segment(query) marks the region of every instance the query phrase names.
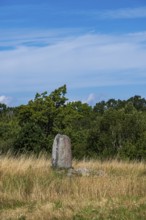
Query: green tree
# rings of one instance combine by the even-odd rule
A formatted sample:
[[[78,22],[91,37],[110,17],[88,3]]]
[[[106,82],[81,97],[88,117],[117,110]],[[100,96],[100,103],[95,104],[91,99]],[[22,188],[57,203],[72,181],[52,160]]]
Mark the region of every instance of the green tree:
[[[61,110],[65,107],[67,98],[65,97],[66,91],[66,85],[65,85],[53,91],[50,95],[47,95],[47,92],[40,94],[37,93],[34,99],[34,100],[29,101],[28,105],[24,105],[20,106],[18,112],[19,112],[18,116],[20,127],[21,125],[21,130],[18,137],[14,147],[15,152],[16,150],[17,152],[19,147],[19,152],[23,151],[29,151],[37,153],[43,149],[43,150],[47,150],[49,152],[51,151],[52,143],[55,133],[54,125],[55,127],[55,118],[57,118]]]
[[[19,132],[20,128],[20,126],[19,126],[16,114],[16,109],[14,108],[10,108],[8,107],[4,104],[0,104],[0,154],[7,153],[9,151],[13,152],[12,151],[12,149],[14,145],[15,140]]]

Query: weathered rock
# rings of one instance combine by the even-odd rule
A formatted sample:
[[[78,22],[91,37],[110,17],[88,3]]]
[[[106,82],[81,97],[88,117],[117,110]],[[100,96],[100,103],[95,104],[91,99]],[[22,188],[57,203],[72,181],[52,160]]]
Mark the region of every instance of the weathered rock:
[[[69,169],[67,175],[68,176],[76,175],[79,176],[89,176],[90,174],[90,170],[86,168],[80,168],[76,169]]]
[[[104,176],[107,174],[102,170],[95,170],[84,168],[80,168],[76,169],[69,169],[67,175],[67,176],[71,177],[72,176],[101,176],[99,177]]]
[[[72,160],[71,143],[70,138],[68,136],[64,135],[57,134],[55,138],[53,143],[52,154],[52,167],[55,168],[63,168],[67,169],[72,167]]]

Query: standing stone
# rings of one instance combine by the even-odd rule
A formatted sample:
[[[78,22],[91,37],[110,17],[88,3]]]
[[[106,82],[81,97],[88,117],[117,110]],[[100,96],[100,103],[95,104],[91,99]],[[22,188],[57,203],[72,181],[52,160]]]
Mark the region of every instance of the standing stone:
[[[52,154],[52,167],[57,168],[71,168],[72,166],[72,160],[71,143],[70,138],[68,136],[64,135],[57,134],[55,138],[53,143]]]

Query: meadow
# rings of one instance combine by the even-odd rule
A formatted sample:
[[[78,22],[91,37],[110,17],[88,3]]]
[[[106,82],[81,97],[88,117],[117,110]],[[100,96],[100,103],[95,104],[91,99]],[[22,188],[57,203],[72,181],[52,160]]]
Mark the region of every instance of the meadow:
[[[44,156],[37,158],[33,156],[23,156],[16,158],[8,155],[0,157],[0,220],[47,220],[51,219],[58,220],[67,220],[71,219],[76,220],[138,220],[146,220],[146,163],[142,162],[124,162],[115,160],[109,161],[87,160],[78,161],[74,160],[73,165],[74,168],[86,168],[101,172],[101,170],[103,175],[80,176],[78,175],[68,176],[66,171],[60,170],[53,170],[51,167],[51,160]]]

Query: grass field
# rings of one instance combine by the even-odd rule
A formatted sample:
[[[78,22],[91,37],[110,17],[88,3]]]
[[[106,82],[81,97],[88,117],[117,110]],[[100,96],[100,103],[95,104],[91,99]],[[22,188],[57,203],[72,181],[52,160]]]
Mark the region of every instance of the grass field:
[[[105,175],[75,176],[67,177],[66,172],[53,170],[51,168],[50,160],[45,158],[43,156],[37,159],[34,157],[26,157],[14,158],[10,156],[0,157],[0,220],[38,220],[61,219],[66,220],[70,219],[77,220],[93,220],[146,220],[146,163],[135,163],[112,161],[101,162],[99,161],[73,161],[73,168],[87,168],[96,171],[102,171]]]

